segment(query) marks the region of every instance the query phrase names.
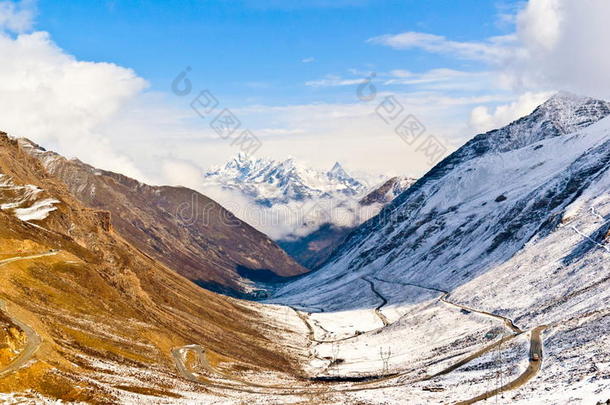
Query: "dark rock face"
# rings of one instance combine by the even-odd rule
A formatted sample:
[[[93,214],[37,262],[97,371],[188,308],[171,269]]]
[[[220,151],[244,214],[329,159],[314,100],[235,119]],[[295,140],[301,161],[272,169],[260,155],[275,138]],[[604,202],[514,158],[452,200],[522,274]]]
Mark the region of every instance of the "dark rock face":
[[[99,210],[94,212],[96,213],[95,214],[98,219],[100,227],[105,231],[108,232],[112,229],[111,222],[111,214],[109,211]]]

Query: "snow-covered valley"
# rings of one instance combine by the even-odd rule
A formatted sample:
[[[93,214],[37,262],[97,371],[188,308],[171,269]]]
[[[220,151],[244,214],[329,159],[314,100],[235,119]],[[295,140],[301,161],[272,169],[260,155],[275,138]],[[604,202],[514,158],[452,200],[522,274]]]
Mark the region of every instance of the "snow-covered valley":
[[[478,137],[448,158],[371,220],[354,232],[323,268],[277,290],[270,302],[294,306],[307,315],[317,340],[329,343],[317,343],[310,369],[336,376],[379,375],[383,370],[382,350],[390,351],[386,372],[400,374],[404,386],[392,388],[382,399],[375,395],[357,394],[371,403],[394,403],[388,398],[408,398],[408,403],[447,402],[470,399],[514,378],[527,367],[529,346],[527,337],[537,326],[547,326],[542,335],[544,358],[541,371],[528,383],[501,395],[515,403],[594,403],[610,395],[610,381],[608,328],[610,289],[610,129],[607,104],[561,93],[530,115],[507,128]],[[502,349],[493,350],[447,374],[420,382],[416,380],[462,359],[501,338],[514,333],[502,321],[454,307],[440,299],[443,293],[435,290],[449,291],[449,302],[511,319],[522,331]],[[320,358],[342,359],[330,368]],[[569,386],[569,395],[562,391]]]

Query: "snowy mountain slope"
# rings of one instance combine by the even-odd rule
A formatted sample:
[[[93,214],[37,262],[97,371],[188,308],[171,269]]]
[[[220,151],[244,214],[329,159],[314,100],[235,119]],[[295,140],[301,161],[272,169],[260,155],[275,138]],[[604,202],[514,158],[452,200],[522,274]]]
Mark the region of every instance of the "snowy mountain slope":
[[[557,226],[564,210],[607,168],[608,157],[607,120],[572,135],[557,136],[558,128],[570,128],[588,124],[610,113],[607,103],[560,94],[547,102],[530,115],[502,129],[479,135],[433,169],[376,216],[353,232],[345,243],[337,249],[325,269],[303,279],[298,283],[326,283],[341,271],[351,274],[361,270],[366,274],[380,269],[407,268],[424,279],[457,285],[510,258],[532,238],[545,236]],[[286,293],[297,285],[288,285],[281,293]],[[500,143],[497,138],[509,139],[508,144]],[[587,107],[592,105],[599,107],[592,112]],[[557,103],[563,106],[561,113],[556,109]],[[453,268],[446,270],[449,262]]]
[[[375,204],[385,205],[391,202],[417,181],[417,179],[409,177],[392,177],[376,187],[360,200],[360,204],[364,206],[369,206]]]
[[[506,336],[512,331],[469,311],[452,310],[429,294],[435,289],[448,291],[451,302],[509,317],[528,334],[537,326],[549,326],[543,333],[545,359],[535,380],[506,394],[516,403],[550,403],[606,400],[602,393],[610,392],[610,342],[604,328],[610,316],[610,124],[608,103],[561,94],[539,107],[534,113],[502,129],[477,136],[411,187],[378,215],[354,231],[323,268],[277,290],[271,302],[292,305],[307,311],[317,334],[332,339],[348,339],[337,343],[321,343],[316,350],[326,353],[339,350],[342,363],[334,373],[342,375],[379,372],[382,366],[378,347],[391,347],[390,371],[413,370],[403,377],[408,387],[386,391],[386,398],[413,403],[465,400],[493,388],[498,374],[515,379],[527,367],[527,350],[516,346],[504,355],[504,365],[484,356],[467,366],[425,382],[418,382],[417,373],[435,369],[448,359],[459,360],[483,345],[489,332],[499,327]],[[431,336],[429,344],[413,347],[416,336]],[[443,393],[423,392],[429,384],[441,386]],[[373,403],[383,403],[373,394],[356,395]],[[377,313],[381,311],[391,324],[386,327]],[[456,315],[464,319],[459,328],[452,321]],[[412,323],[425,313],[428,320]],[[364,332],[349,340],[357,331]]]

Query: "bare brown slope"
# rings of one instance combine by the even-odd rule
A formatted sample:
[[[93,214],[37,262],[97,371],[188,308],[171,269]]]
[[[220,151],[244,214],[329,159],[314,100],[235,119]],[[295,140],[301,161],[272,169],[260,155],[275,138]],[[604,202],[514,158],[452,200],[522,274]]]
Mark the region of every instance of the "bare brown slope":
[[[211,290],[243,296],[245,292],[244,280],[269,280],[298,275],[307,272],[265,235],[243,222],[212,200],[192,190],[183,187],[149,186],[119,174],[96,169],[77,160],[68,160],[52,152],[46,152],[27,140],[18,140],[23,148],[42,162],[49,172],[67,185],[71,193],[90,208],[111,212],[110,220],[115,230],[134,246],[182,275]]]
[[[23,222],[10,213],[0,211],[0,252],[3,257],[24,256],[25,252],[47,252],[51,249],[58,249],[57,255],[13,262],[0,267],[0,297],[7,303],[10,314],[31,326],[42,339],[42,344],[36,355],[36,362],[0,381],[0,391],[18,391],[32,388],[47,395],[70,400],[85,400],[95,402],[111,401],[112,393],[99,387],[93,374],[100,371],[90,362],[95,359],[175,375],[171,354],[172,347],[195,343],[204,344],[210,351],[247,369],[265,368],[292,372],[294,361],[285,357],[270,340],[281,332],[263,324],[268,321],[258,306],[205,291],[140,252],[111,230],[107,231],[97,212],[84,206],[71,195],[66,186],[49,175],[39,162],[21,149],[16,142],[0,133],[0,173],[10,176],[16,184],[33,184],[43,189],[45,195],[59,200],[58,209],[46,219],[33,224]]]

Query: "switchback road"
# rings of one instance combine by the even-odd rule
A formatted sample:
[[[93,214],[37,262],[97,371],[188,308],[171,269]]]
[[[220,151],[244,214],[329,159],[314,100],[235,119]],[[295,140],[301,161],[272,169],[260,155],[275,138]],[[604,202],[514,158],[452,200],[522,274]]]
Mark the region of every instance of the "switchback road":
[[[0,369],[0,378],[4,377],[15,372],[26,365],[33,357],[39,348],[42,342],[41,337],[37,334],[35,330],[25,323],[14,317],[8,310],[6,304],[3,300],[0,300],[0,310],[2,310],[11,321],[15,325],[24,332],[27,338],[27,342],[25,347],[11,363]],[[58,251],[48,251],[50,252],[26,256],[20,256],[2,260],[0,262],[0,267],[18,261],[29,260],[49,256],[56,255]]]
[[[232,376],[213,368],[206,359],[205,351],[200,345],[191,345],[171,350],[178,370],[182,377],[194,382],[204,383],[206,386],[248,393],[276,395],[286,396],[293,395],[309,395],[319,393],[328,393],[329,388],[327,384],[321,386],[309,385],[295,386],[288,388],[284,385],[263,385],[244,380],[238,377]],[[450,306],[476,313],[503,321],[513,334],[505,337],[479,350],[456,363],[432,375],[424,376],[412,382],[428,381],[436,377],[447,374],[482,356],[495,348],[524,333],[511,319],[485,311],[465,306],[448,300],[449,292],[436,288],[430,288],[416,284],[397,282],[397,284],[407,285],[435,291],[441,293],[438,300]],[[487,392],[469,400],[461,402],[458,405],[469,405],[497,395],[502,392],[519,388],[533,378],[540,370],[543,357],[541,333],[547,326],[540,326],[531,330],[530,349],[530,357],[528,369],[514,380],[497,389]],[[338,386],[346,383],[338,378],[335,392],[353,392],[383,389],[394,386],[403,385],[399,377],[406,377],[409,373],[396,373],[385,376],[374,376],[360,382],[353,382],[351,386]],[[189,370],[186,364],[186,353],[192,349],[198,357],[200,364],[208,371],[241,386],[211,381]],[[320,341],[315,338],[314,330],[309,321],[308,316],[295,308],[291,308],[308,328],[308,338],[311,343],[331,343],[336,341]],[[387,304],[387,300],[378,293],[372,281],[362,278],[370,284],[372,291],[384,301],[376,310]],[[336,340],[338,341],[352,339],[353,337]],[[372,277],[378,281],[383,282],[387,281]],[[393,382],[393,384],[383,384],[381,383]]]

